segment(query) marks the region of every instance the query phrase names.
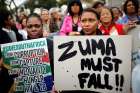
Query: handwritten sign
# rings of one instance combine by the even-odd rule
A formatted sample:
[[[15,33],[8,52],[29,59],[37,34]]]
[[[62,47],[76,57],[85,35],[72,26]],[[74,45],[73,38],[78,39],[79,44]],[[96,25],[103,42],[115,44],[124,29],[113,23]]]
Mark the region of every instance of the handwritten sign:
[[[56,90],[85,90],[97,92],[102,93],[117,93],[115,92],[122,93],[129,93],[130,89],[131,68],[131,36],[78,36],[61,37],[57,36],[55,37],[54,38],[54,78]]]
[[[2,53],[4,58],[4,62],[6,66],[10,69],[9,72],[10,75],[14,75],[18,77],[15,78],[16,84],[16,93],[42,93],[53,90],[52,89],[53,84],[52,81],[52,76],[50,64],[49,57],[48,53],[47,42],[45,38],[40,38],[42,39],[37,39],[24,41],[12,43],[4,44],[1,46],[2,50]]]

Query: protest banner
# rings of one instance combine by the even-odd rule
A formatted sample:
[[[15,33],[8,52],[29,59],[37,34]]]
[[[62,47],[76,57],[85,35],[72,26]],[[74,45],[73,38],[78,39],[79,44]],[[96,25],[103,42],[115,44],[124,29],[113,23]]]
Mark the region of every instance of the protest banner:
[[[128,35],[131,35],[132,37],[132,60],[135,64],[139,63],[140,65],[140,25],[137,25],[136,28],[131,29],[128,33]]]
[[[53,82],[51,81],[53,81],[50,64],[48,51],[47,42],[46,38],[41,38],[39,39],[29,40],[18,42],[9,43],[1,45],[3,58],[4,58],[4,64],[9,70],[9,74],[16,77],[15,79],[16,87],[16,92],[14,93],[45,93],[52,90]]]
[[[131,70],[131,44],[132,44],[131,40],[131,36],[124,36],[78,36],[60,37],[58,36],[54,37],[54,83],[57,91],[58,90],[62,90],[66,91],[69,90],[92,91],[96,93],[129,93],[130,91]]]

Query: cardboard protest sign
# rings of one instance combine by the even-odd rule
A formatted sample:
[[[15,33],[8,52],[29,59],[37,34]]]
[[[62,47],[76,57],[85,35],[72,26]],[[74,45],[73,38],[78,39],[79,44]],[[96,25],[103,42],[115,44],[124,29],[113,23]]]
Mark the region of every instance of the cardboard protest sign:
[[[57,90],[80,90],[93,91],[99,93],[129,93],[130,89],[131,71],[131,36],[124,36],[78,36],[60,37],[58,36],[54,37],[54,81],[56,89]]]
[[[0,47],[2,48],[2,52],[4,59],[4,65],[8,67],[9,69],[9,74],[17,77],[15,79],[16,85],[16,93],[43,93],[49,91],[53,90],[52,89],[53,84],[52,80],[52,76],[50,64],[48,50],[47,45],[47,41],[45,38],[41,38],[39,39],[29,40],[18,42],[11,43],[5,44],[4,44]]]
[[[136,28],[131,29],[128,33],[128,34],[132,36],[132,61],[136,63],[140,63],[140,25],[137,25]]]

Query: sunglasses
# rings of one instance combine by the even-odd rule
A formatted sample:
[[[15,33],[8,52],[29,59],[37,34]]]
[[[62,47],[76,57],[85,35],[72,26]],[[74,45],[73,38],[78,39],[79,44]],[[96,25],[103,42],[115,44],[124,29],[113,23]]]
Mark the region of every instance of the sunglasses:
[[[39,24],[33,24],[35,25],[29,24],[31,25],[27,25],[27,28],[31,29],[31,28],[35,27],[36,28],[40,28],[42,26]]]

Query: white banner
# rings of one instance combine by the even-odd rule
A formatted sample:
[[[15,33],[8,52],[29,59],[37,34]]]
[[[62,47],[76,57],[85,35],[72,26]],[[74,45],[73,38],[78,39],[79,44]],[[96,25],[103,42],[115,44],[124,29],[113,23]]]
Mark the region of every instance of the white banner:
[[[131,71],[131,36],[124,36],[63,36],[58,36],[54,37],[54,81],[56,89],[57,90],[84,90],[97,92],[104,93],[129,93],[130,89]]]

